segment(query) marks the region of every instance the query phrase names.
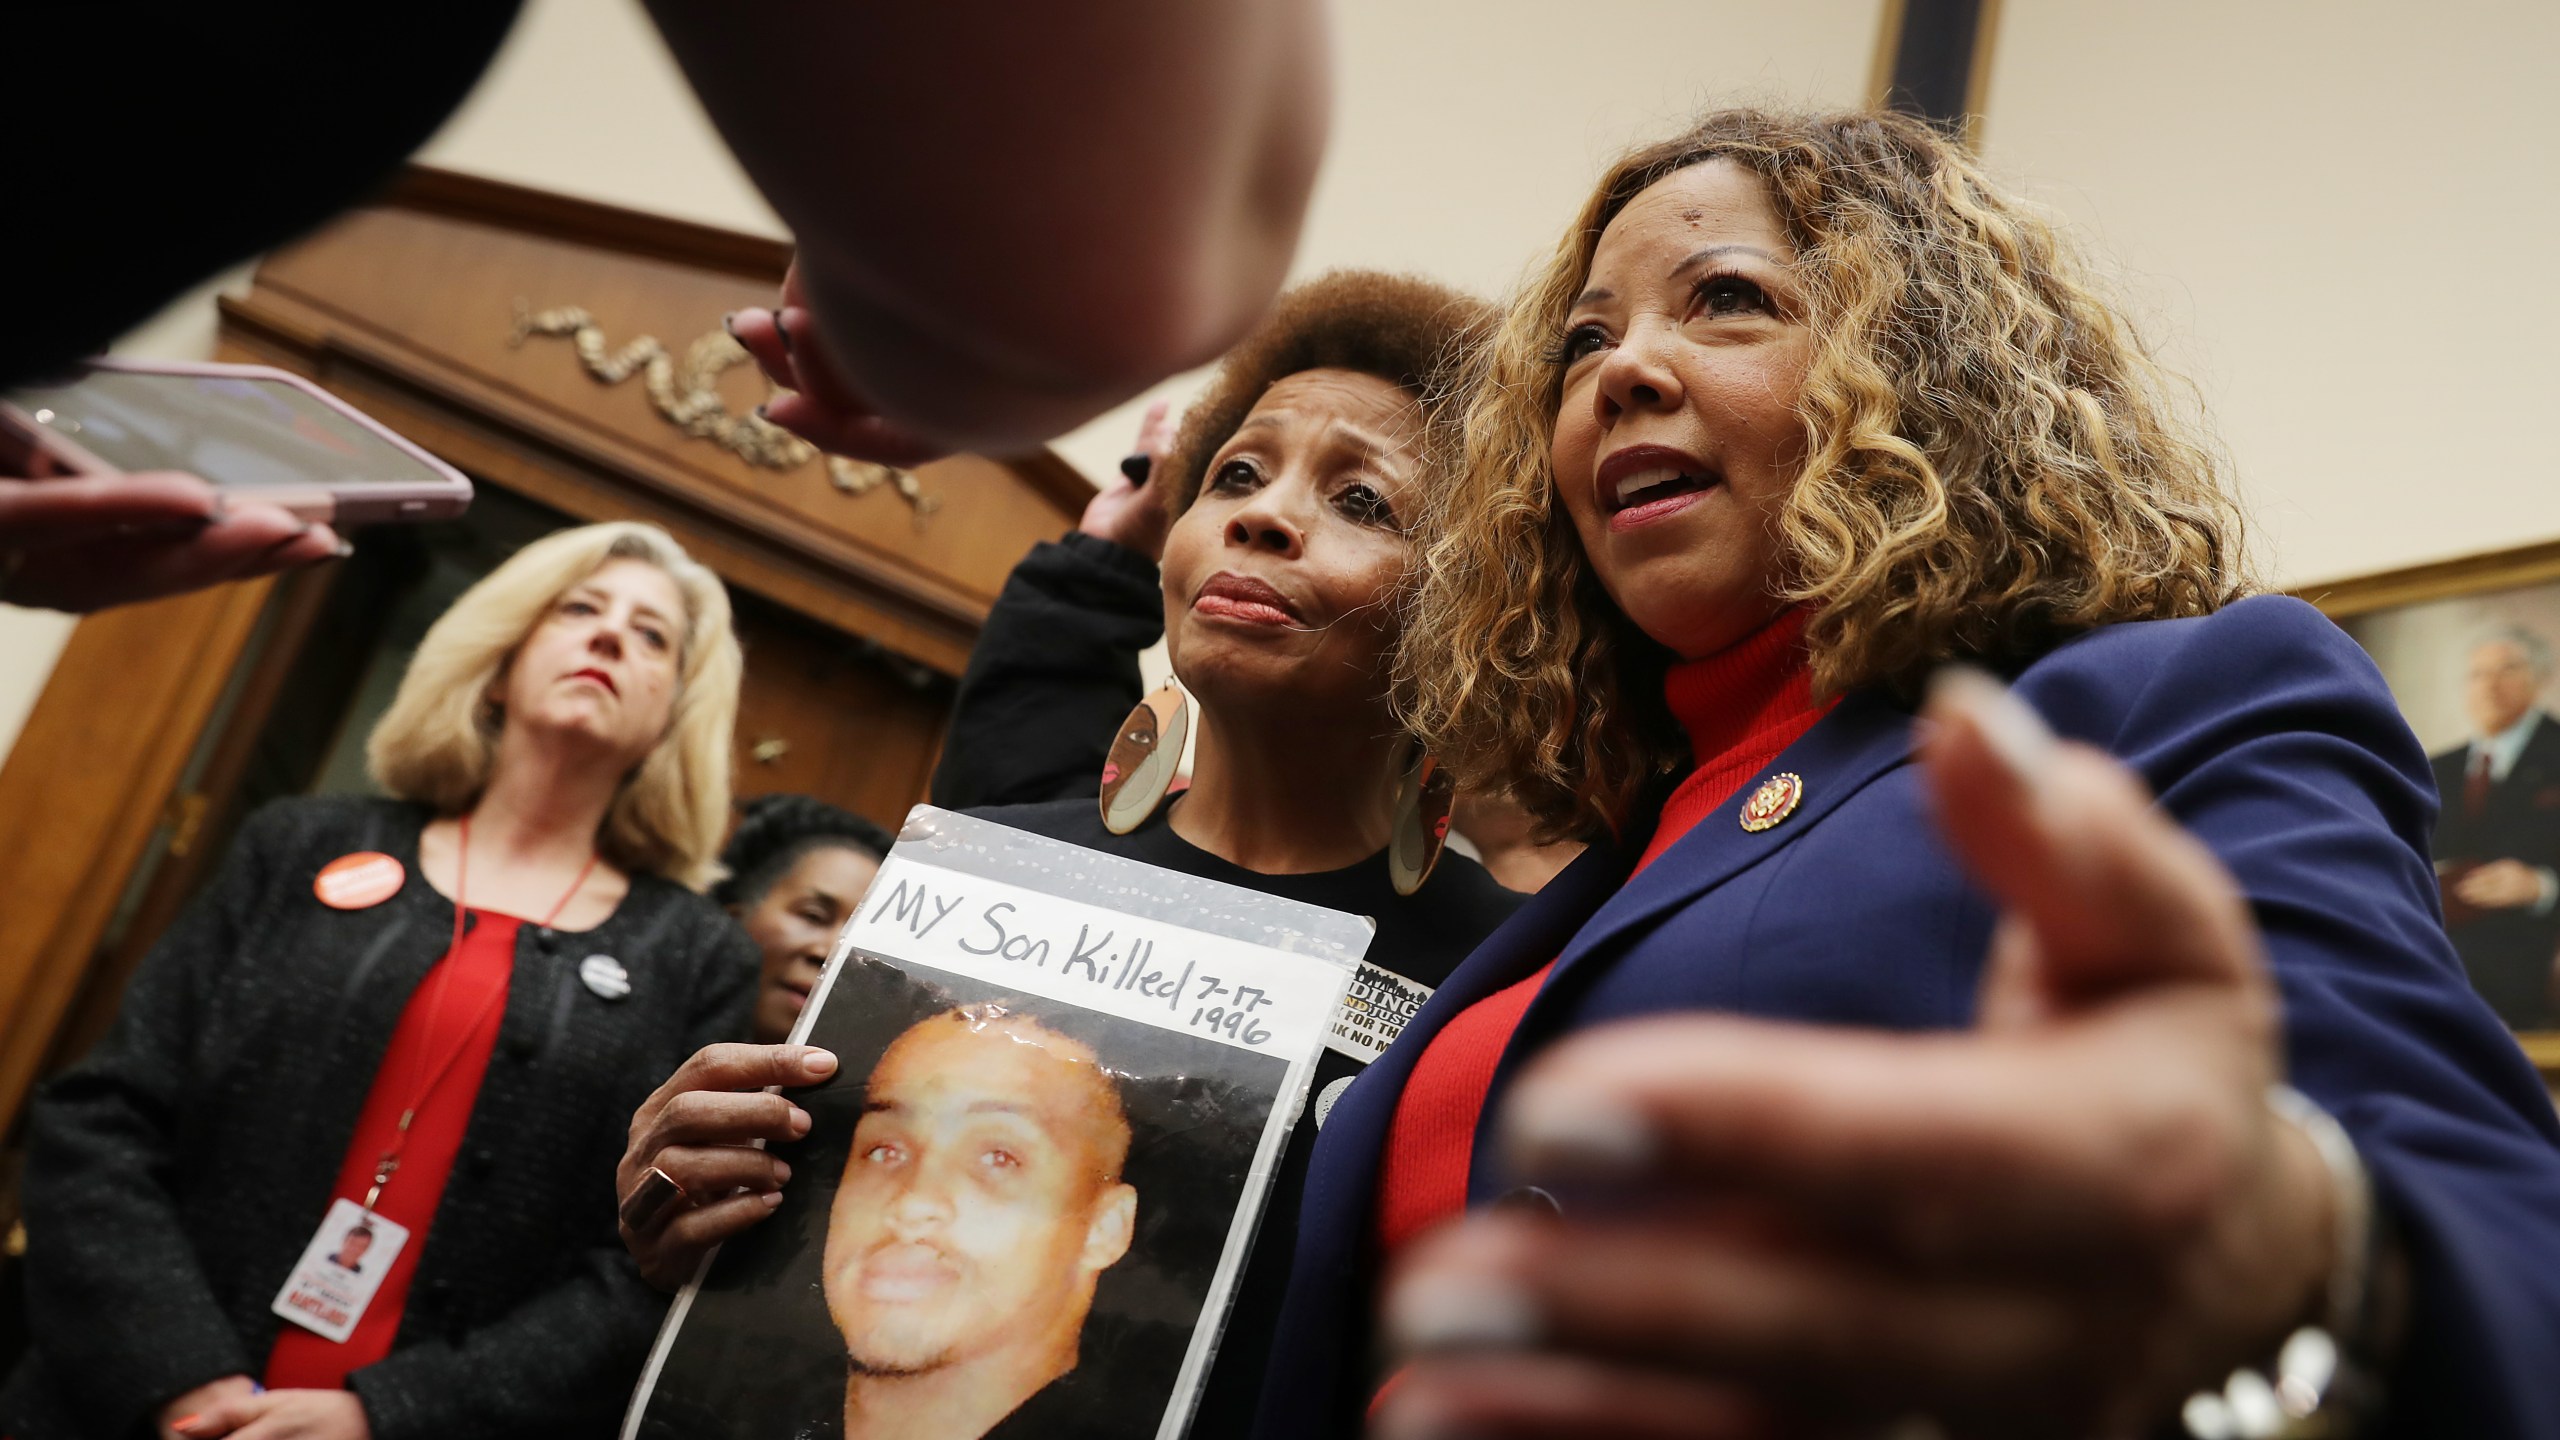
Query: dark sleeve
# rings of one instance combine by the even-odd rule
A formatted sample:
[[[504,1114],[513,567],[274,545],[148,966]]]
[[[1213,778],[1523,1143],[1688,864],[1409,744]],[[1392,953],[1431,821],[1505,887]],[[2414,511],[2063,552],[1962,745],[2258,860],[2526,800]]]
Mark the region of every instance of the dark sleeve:
[[[32,1343],[75,1410],[102,1436],[135,1431],[167,1401],[206,1382],[258,1370],[204,1275],[175,1198],[201,1087],[195,1064],[210,997],[239,965],[252,924],[294,851],[296,823],[290,802],[262,810],[244,825],[217,875],[154,946],[126,989],[113,1027],[90,1056],[45,1086],[29,1110],[29,1149],[22,1190],[29,1245],[24,1268]]]
[[[363,1399],[373,1440],[451,1440],[460,1435],[609,1434],[619,1420],[666,1308],[667,1298],[644,1283],[616,1228],[611,1163],[597,1177],[589,1237],[567,1278],[493,1322],[454,1337],[410,1344],[349,1376],[348,1387]],[[758,950],[744,932],[723,917],[712,917],[693,931],[693,943],[712,951],[686,1004],[684,1056],[708,1044],[745,1037],[760,971]],[[623,1120],[664,1076],[637,1077]],[[615,1125],[613,1152],[618,1159],[622,1126]]]
[[[1137,653],[1163,637],[1163,607],[1158,568],[1139,553],[1097,537],[1072,532],[1061,541],[1041,543],[1013,570],[987,618],[962,679],[943,753],[930,786],[932,803],[947,808],[1033,803],[1095,793],[1112,736],[1142,695]]]
[[[2392,1435],[2560,1436],[2560,1394],[2549,1369],[2560,1348],[2560,1129],[2550,1096],[2508,1032],[2469,987],[2442,926],[2428,846],[2438,798],[2430,766],[2370,660],[2334,625],[2297,600],[2248,601],[2193,629],[2193,640],[2151,679],[2119,735],[2118,751],[2148,777],[2166,808],[2229,866],[2252,905],[2282,991],[2290,1078],[2351,1133],[2404,1240],[2416,1281],[2404,1352],[2392,1380]]]

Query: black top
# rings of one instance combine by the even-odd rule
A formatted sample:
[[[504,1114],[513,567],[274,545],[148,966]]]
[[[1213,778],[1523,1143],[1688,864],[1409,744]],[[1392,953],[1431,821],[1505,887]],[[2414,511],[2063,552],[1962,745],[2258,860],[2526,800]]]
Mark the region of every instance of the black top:
[[[89,1057],[48,1084],[31,1107],[23,1198],[31,1245],[24,1264],[33,1349],[0,1395],[0,1431],[22,1440],[123,1440],[176,1395],[227,1374],[262,1374],[279,1322],[269,1306],[323,1216],[374,1074],[411,995],[450,943],[453,904],[421,879],[415,854],[426,811],[394,802],[331,797],[282,800],[250,817],[215,878],[155,946],[126,991],[114,1029]],[[743,1036],[759,970],[754,944],[710,902],[658,876],[637,875],[610,919],[583,933],[521,925],[497,1043],[421,1252],[391,1354],[349,1376],[376,1439],[612,1435],[664,1308],[618,1240],[613,1180],[635,1107],[699,1046]],[[408,870],[403,889],[370,909],[333,910],[314,897],[314,877],[331,860],[355,851],[388,852]],[[580,980],[582,960],[613,956],[630,975],[627,995],[599,996]]]
[[[436,5],[348,4],[330,0],[256,0],[246,3],[137,7],[72,3],[11,6],[9,91],[27,215],[43,218],[10,227],[8,322],[0,325],[0,387],[44,377],[98,350],[198,282],[319,225],[378,189],[463,101],[508,32],[521,0],[444,0]]]
[[[1009,576],[971,654],[932,789],[933,803],[1059,840],[1203,878],[1368,917],[1379,927],[1365,960],[1384,974],[1365,972],[1355,988],[1379,1012],[1403,1018],[1528,897],[1500,887],[1480,865],[1452,851],[1444,855],[1430,881],[1412,898],[1395,894],[1383,853],[1342,870],[1300,875],[1261,875],[1188,844],[1167,823],[1178,797],[1131,835],[1113,835],[1101,824],[1097,791],[1110,740],[1143,693],[1136,655],[1163,635],[1163,603],[1158,568],[1143,555],[1097,537],[1075,533],[1035,547]],[[1203,1440],[1249,1432],[1284,1292],[1315,1133],[1333,1100],[1364,1065],[1354,1054],[1328,1047],[1317,1066],[1308,1108],[1287,1147],[1190,1433]]]
[[[1435,987],[1529,897],[1499,886],[1480,865],[1454,852],[1445,853],[1426,885],[1410,898],[1395,894],[1383,852],[1345,869],[1297,875],[1265,875],[1245,869],[1185,842],[1169,824],[1178,796],[1129,836],[1112,835],[1101,823],[1097,796],[980,810],[973,815],[1047,837],[1187,874],[1368,917],[1378,925],[1366,962],[1389,975],[1363,977],[1371,991],[1416,990],[1392,1001],[1408,1017],[1426,993],[1417,987]],[[1365,1064],[1341,1049],[1326,1048],[1316,1068],[1307,1110],[1289,1138],[1189,1434],[1204,1440],[1250,1433],[1291,1267],[1303,1191],[1317,1132],[1333,1101]]]
[[[1072,532],[1061,541],[1039,543],[1009,575],[970,654],[930,793],[934,805],[955,810],[1096,795],[1109,745],[1121,722],[1143,695],[1137,654],[1164,636],[1159,570],[1149,559],[1116,543]]]

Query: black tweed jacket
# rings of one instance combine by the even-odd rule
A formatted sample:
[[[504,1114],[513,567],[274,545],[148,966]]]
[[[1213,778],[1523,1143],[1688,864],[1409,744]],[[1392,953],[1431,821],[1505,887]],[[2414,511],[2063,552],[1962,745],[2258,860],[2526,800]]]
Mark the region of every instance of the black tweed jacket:
[[[0,1394],[0,1431],[21,1440],[128,1440],[171,1398],[224,1374],[260,1375],[279,1324],[268,1307],[319,1221],[380,1057],[414,988],[447,948],[452,909],[417,873],[423,809],[385,801],[319,797],[278,802],[249,819],[217,879],[158,944],[129,987],[114,1031],[90,1057],[49,1084],[32,1107],[24,1190],[32,1353]],[[582,933],[523,927],[496,1050],[422,1252],[392,1354],[350,1376],[377,1439],[611,1435],[663,1310],[617,1240],[613,1179],[633,1109],[695,1048],[745,1034],[757,970],[754,945],[710,902],[660,878],[641,876],[608,922]],[[331,859],[359,849],[390,852],[409,869],[403,890],[369,910],[333,911],[314,898],[313,877]],[[629,995],[607,1000],[580,982],[579,962],[594,953],[615,956],[630,973]]]

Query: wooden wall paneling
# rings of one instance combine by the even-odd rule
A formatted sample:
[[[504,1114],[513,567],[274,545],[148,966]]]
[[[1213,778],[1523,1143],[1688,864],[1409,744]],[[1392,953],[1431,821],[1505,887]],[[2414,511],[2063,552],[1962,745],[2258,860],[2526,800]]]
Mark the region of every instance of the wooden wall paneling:
[[[86,949],[92,958],[58,1024],[38,1074],[51,1074],[84,1056],[111,1026],[129,980],[149,950],[225,854],[241,819],[240,782],[259,734],[268,723],[296,652],[334,593],[344,566],[330,563],[295,572],[272,581],[263,619],[243,649],[229,703],[206,714],[198,741],[186,747],[196,758],[170,781],[171,796],[162,807],[169,825],[168,842],[156,863],[141,866],[140,885],[119,887],[132,897],[128,912],[113,920]]]
[[[746,277],[769,289],[780,285],[793,255],[788,241],[613,206],[467,174],[412,164],[386,193],[385,201],[399,208],[487,224],[583,245],[669,261],[692,268]]]
[[[738,608],[739,634],[749,662],[736,733],[735,787],[739,800],[777,791],[816,795],[895,829],[909,807],[924,798],[951,702],[952,684],[944,677],[889,658],[781,609],[749,601]]]
[[[103,612],[79,623],[0,773],[0,964],[0,1116],[16,1117],[126,890],[129,878],[164,820],[173,789],[232,678],[235,664],[249,642],[274,582],[260,580]]]

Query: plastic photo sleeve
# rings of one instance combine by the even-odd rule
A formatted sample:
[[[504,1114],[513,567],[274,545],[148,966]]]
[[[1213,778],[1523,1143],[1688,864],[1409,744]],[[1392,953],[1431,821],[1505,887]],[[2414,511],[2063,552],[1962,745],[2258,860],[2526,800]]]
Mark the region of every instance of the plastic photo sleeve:
[[[805,1140],[775,1149],[793,1172],[775,1215],[717,1251],[671,1309],[624,1423],[624,1440],[811,1440],[893,1433],[965,1440],[1173,1440],[1187,1425],[1283,1149],[1370,929],[1361,918],[1132,862],[930,807],[913,810],[803,1014],[793,1039],[833,1050],[841,1066],[828,1083],[792,1094],[815,1122]]]

